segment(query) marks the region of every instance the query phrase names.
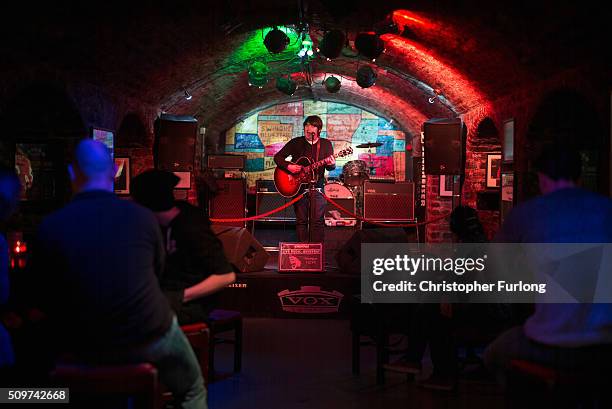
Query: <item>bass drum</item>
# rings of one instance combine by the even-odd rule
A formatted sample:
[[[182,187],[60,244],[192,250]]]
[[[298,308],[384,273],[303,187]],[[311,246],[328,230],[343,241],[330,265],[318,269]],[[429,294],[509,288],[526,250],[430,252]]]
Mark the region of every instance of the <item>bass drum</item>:
[[[354,196],[351,190],[343,184],[339,182],[328,182],[324,187],[324,192],[326,196],[332,199],[353,199]]]

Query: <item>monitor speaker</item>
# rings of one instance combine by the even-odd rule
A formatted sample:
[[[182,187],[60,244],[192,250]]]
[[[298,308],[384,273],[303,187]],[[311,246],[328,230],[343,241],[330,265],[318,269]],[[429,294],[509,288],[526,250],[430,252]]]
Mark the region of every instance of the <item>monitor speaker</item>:
[[[224,252],[229,262],[236,268],[237,272],[245,273],[263,270],[269,258],[269,254],[263,247],[245,228],[231,227],[219,225],[212,225],[211,227],[216,236],[221,240],[224,250]]]
[[[154,150],[155,154],[155,164],[158,169],[166,170],[174,172],[179,171],[193,171],[195,158],[195,149],[198,123],[196,119],[190,116],[180,116],[163,114],[155,121],[155,133],[156,137]]]
[[[341,271],[347,274],[354,274],[359,275],[361,272],[361,243],[401,243],[416,242],[414,231],[407,231],[401,228],[374,228],[356,231],[351,237],[340,249],[336,255],[337,264]]]
[[[462,145],[461,141],[462,125],[461,119],[430,119],[424,123],[425,159],[425,173],[431,175],[456,175],[461,174]]]

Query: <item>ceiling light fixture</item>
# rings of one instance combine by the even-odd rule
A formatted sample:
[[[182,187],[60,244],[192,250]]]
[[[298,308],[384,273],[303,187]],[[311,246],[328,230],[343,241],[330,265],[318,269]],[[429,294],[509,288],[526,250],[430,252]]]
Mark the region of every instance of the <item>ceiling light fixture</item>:
[[[328,92],[332,93],[336,93],[340,90],[341,86],[341,81],[337,78],[332,75],[324,79],[323,84]]]
[[[289,44],[290,40],[286,33],[282,31],[279,28],[276,27],[267,33],[264,39],[264,44],[268,51],[273,54],[278,54],[285,50]]]
[[[337,58],[340,54],[344,46],[346,39],[345,34],[340,30],[336,29],[330,31],[325,34],[319,45],[319,50],[322,55],[326,57],[328,61]]]
[[[249,85],[254,86],[261,88],[266,85],[268,81],[269,67],[264,63],[259,61],[255,61],[250,65],[248,69],[248,73]]]
[[[368,88],[374,85],[377,79],[377,75],[375,71],[368,65],[364,65],[357,70],[356,81],[358,85],[362,88]]]
[[[367,33],[363,32],[358,34],[355,39],[355,47],[359,53],[368,58],[374,61],[381,55],[384,50],[384,43],[377,34],[371,33]]]
[[[192,95],[186,90],[184,90],[184,97],[186,100],[190,100],[192,99]]]

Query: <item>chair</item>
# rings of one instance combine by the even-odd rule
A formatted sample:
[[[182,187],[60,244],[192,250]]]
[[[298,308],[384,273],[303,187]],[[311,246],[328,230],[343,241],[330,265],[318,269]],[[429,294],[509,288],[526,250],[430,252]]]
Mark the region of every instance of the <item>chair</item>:
[[[69,388],[72,402],[74,395],[92,397],[108,397],[114,395],[129,398],[139,399],[143,408],[152,409],[161,409],[161,395],[157,369],[149,363],[138,364],[113,366],[90,366],[71,364],[58,364],[50,374],[50,380],[55,385]]]
[[[241,313],[237,311],[214,309],[209,316],[209,325],[211,340],[209,343],[209,353],[208,374],[209,380],[214,380],[215,369],[214,362],[215,347],[217,343],[228,343],[234,345],[234,364],[233,371],[238,374],[241,370],[242,358],[242,324],[243,322]],[[233,339],[229,339],[217,337],[217,335],[229,331],[234,331],[234,335]]]
[[[396,352],[400,353],[402,351],[392,351],[389,347],[390,334],[402,334],[406,333],[407,322],[409,318],[404,306],[392,304],[361,304],[359,294],[352,297],[353,306],[351,310],[352,352],[352,373],[356,375],[360,373],[360,350],[361,346],[370,345],[374,345],[376,349],[376,378],[377,384],[382,385],[385,381],[385,371],[383,365],[389,362],[389,356],[392,352]],[[361,341],[362,336],[370,337],[370,341]]]
[[[207,385],[209,380],[209,363],[210,339],[210,330],[207,324],[203,323],[194,323],[196,324],[183,325],[181,328],[195,353],[199,363],[204,380],[205,385]]]

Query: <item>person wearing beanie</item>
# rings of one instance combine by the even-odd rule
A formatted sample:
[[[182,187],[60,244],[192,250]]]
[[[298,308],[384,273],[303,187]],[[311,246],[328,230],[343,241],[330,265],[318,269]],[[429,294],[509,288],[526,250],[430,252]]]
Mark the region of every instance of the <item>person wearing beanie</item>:
[[[205,321],[216,304],[216,293],[235,281],[236,277],[232,267],[225,256],[222,244],[211,229],[209,220],[200,209],[184,201],[175,201],[173,191],[180,179],[171,172],[153,169],[144,172],[131,180],[133,200],[153,211],[163,232],[167,256],[164,272],[160,279],[160,286],[176,312],[181,325]]]

